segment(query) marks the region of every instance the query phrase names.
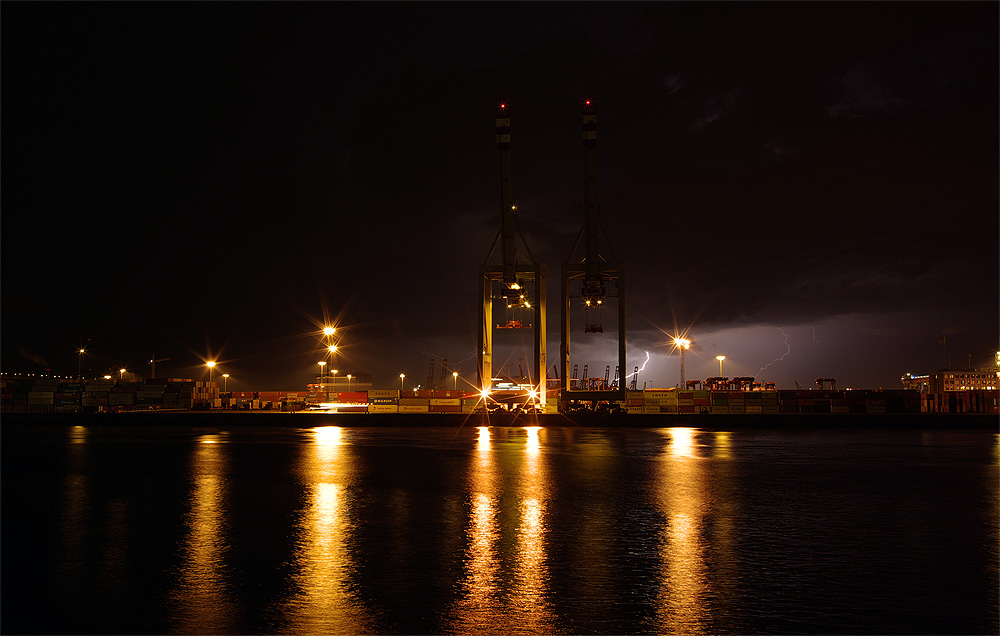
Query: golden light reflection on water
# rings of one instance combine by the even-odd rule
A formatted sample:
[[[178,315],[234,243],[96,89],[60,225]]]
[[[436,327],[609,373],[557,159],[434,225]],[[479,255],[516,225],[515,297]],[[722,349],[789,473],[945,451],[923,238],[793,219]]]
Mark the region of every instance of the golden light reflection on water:
[[[713,450],[712,457],[716,459],[732,459],[732,441],[730,432],[717,431],[713,433]]]
[[[515,548],[514,577],[510,601],[511,609],[521,616],[519,623],[523,631],[530,633],[548,633],[554,619],[547,597],[549,576],[545,562],[546,552],[546,500],[548,496],[549,486],[542,458],[539,437],[540,427],[526,427],[527,434],[522,472],[523,477],[522,486],[518,496],[520,516]]]
[[[282,631],[297,633],[359,633],[372,631],[369,616],[351,588],[351,574],[354,570],[353,558],[347,544],[353,527],[345,487],[350,475],[351,466],[344,456],[343,431],[342,427],[320,427],[311,430],[312,442],[306,446],[299,468],[300,477],[307,490],[307,501],[299,519],[297,545],[293,558],[295,569],[292,581],[295,591],[282,610],[287,622]]]
[[[661,541],[661,587],[657,612],[660,633],[698,634],[707,632],[708,613],[705,606],[708,589],[707,585],[706,546],[701,534],[707,512],[704,459],[700,457],[696,428],[673,428],[660,431],[667,436],[667,446],[660,463],[658,506],[666,521],[666,529]]]
[[[506,444],[500,452],[492,448],[489,427],[479,427],[477,451],[470,461],[468,540],[461,597],[450,611],[449,630],[456,633],[507,632],[516,624],[520,633],[546,633],[551,631],[552,615],[546,600],[548,577],[545,561],[545,517],[547,493],[538,427],[525,428],[525,444],[518,452]],[[515,519],[515,528],[503,527],[502,519]],[[511,491],[504,490],[511,483]],[[507,513],[516,511],[516,517]]]
[[[177,587],[171,596],[177,631],[184,633],[222,633],[232,631],[229,584],[225,561],[228,544],[227,531],[223,512],[225,493],[224,474],[226,461],[225,444],[219,444],[220,435],[201,435],[193,453],[190,475],[191,489],[189,510],[186,516],[186,535],[181,549],[183,562]]]
[[[61,567],[61,574],[69,580],[75,578],[84,569],[87,554],[83,548],[87,539],[87,513],[89,509],[89,482],[85,468],[88,452],[86,444],[88,437],[88,430],[81,426],[74,426],[69,431],[68,468],[64,485],[64,497],[59,525],[61,538],[61,544],[64,556],[60,561]]]
[[[468,544],[464,561],[465,575],[461,583],[462,595],[450,613],[455,633],[469,633],[485,631],[495,627],[489,619],[499,593],[499,560],[497,554],[497,545],[500,535],[495,502],[493,456],[491,450],[491,436],[489,427],[478,427],[477,453],[471,458],[469,477],[469,518],[466,530]]]

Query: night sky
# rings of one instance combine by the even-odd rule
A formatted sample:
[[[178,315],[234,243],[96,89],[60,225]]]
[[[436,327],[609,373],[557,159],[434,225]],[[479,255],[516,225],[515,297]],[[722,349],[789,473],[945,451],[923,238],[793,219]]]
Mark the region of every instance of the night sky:
[[[317,331],[328,319],[338,325],[340,373],[372,373],[376,388],[423,382],[431,355],[472,381],[475,376],[478,271],[500,226],[500,189],[494,128],[497,105],[510,104],[514,196],[530,250],[549,270],[549,369],[559,361],[559,271],[583,223],[582,102],[591,98],[598,112],[601,219],[613,253],[628,265],[628,368],[646,364],[637,384],[664,388],[679,383],[679,356],[665,344],[680,331],[695,343],[686,356],[688,379],[718,375],[717,355],[726,355],[725,376],[753,375],[787,389],[835,376],[839,387],[896,388],[903,373],[931,373],[943,364],[942,335],[953,366],[988,365],[998,347],[998,85],[1000,4],[978,3],[433,3],[156,3],[7,3],[2,8],[2,371],[75,375],[81,345],[88,375],[125,367],[144,377],[155,354],[158,376],[208,379],[203,360],[217,359],[233,390],[305,389],[323,356]],[[603,316],[604,336],[573,331],[573,362],[599,369],[617,364],[614,309]],[[494,357],[530,367],[531,334],[525,331],[499,333]]]

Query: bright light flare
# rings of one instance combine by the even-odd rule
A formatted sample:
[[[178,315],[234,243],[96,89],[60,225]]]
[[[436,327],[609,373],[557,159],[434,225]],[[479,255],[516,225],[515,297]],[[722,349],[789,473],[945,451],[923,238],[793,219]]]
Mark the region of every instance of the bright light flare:
[[[676,347],[686,349],[690,349],[691,342],[689,339],[678,337],[673,338],[673,343]]]

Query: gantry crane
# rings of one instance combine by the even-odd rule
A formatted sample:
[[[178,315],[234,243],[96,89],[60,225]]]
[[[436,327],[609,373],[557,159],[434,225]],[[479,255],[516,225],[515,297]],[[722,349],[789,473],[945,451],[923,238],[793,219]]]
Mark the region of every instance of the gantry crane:
[[[618,322],[618,368],[626,369],[625,294],[625,264],[617,259],[605,234],[605,240],[614,260],[607,261],[600,252],[599,237],[604,231],[599,222],[599,208],[597,198],[597,126],[596,111],[589,100],[584,105],[582,118],[585,173],[585,222],[562,269],[561,282],[562,305],[561,338],[562,392],[564,400],[625,399],[625,388],[622,383],[612,391],[589,392],[585,382],[583,391],[573,389],[567,382],[570,359],[571,308],[570,301],[571,296],[582,298],[587,317],[585,333],[604,333],[599,319],[595,324],[590,317],[593,311],[599,314],[607,297],[617,296]],[[574,261],[574,253],[585,235],[585,254],[582,259]],[[609,293],[605,284],[612,281],[616,283],[616,293]],[[577,280],[580,284],[578,294],[571,290]]]
[[[546,333],[545,266],[536,262],[517,223],[517,209],[512,196],[510,154],[510,120],[507,104],[501,104],[496,115],[496,135],[501,185],[501,227],[486,257],[480,267],[479,280],[480,311],[479,316],[478,379],[480,388],[485,390],[490,387],[493,376],[493,301],[503,299],[506,303],[508,311],[513,308],[525,311],[534,317],[527,327],[521,321],[508,319],[505,324],[495,326],[501,328],[532,328],[534,339],[533,380],[540,388],[541,404],[546,402]],[[499,245],[500,265],[490,263]],[[518,250],[516,238],[520,238],[523,251]]]

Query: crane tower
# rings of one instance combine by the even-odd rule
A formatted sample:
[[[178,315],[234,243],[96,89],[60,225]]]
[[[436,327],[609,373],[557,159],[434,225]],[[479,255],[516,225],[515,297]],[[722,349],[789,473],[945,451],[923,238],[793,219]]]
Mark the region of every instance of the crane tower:
[[[546,368],[546,331],[545,266],[536,262],[517,223],[517,209],[512,195],[510,152],[510,116],[506,104],[501,104],[496,115],[496,134],[501,190],[500,228],[484,261],[479,268],[479,323],[478,378],[480,388],[485,390],[490,387],[493,376],[493,343],[494,329],[509,329],[532,328],[534,338],[533,380],[540,388],[541,404],[545,404]],[[507,309],[528,313],[532,321],[526,327],[523,321],[510,319],[502,323],[494,323],[493,310],[494,299],[505,301]],[[490,263],[499,246],[500,264]],[[517,237],[524,252],[518,249]]]
[[[584,154],[584,195],[585,221],[566,261],[563,265],[561,279],[562,312],[561,335],[562,394],[564,400],[625,399],[625,382],[620,382],[616,389],[603,391],[573,390],[567,381],[570,362],[571,296],[582,299],[588,317],[585,333],[603,333],[603,327],[599,321],[595,324],[589,318],[591,311],[600,312],[607,297],[616,297],[618,314],[618,369],[626,369],[625,294],[625,263],[618,261],[599,221],[599,208],[597,198],[597,122],[596,111],[589,100],[584,104],[582,123]],[[612,260],[606,260],[600,251],[600,238],[602,234],[611,252]],[[574,255],[584,236],[586,236],[583,259],[574,261]],[[615,282],[615,292],[609,292],[606,283]]]

